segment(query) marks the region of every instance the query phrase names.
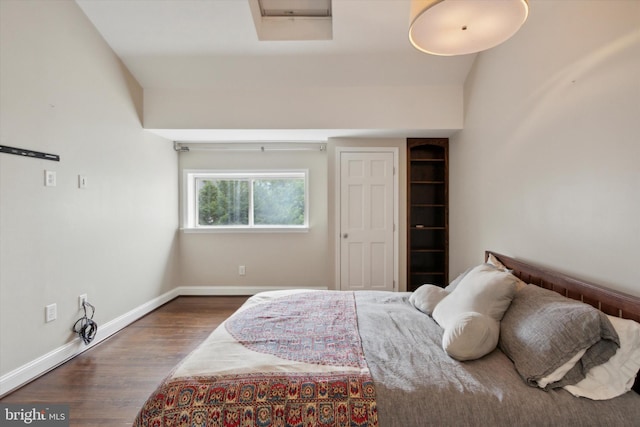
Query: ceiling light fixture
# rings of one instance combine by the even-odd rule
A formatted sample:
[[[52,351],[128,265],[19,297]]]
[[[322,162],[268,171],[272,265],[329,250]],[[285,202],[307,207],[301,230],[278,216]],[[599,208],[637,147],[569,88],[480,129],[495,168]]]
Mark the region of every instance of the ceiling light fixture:
[[[421,51],[436,55],[448,56],[470,54],[489,49],[503,43],[517,32],[527,19],[529,8],[527,0],[411,0],[411,9],[409,38],[413,46]]]

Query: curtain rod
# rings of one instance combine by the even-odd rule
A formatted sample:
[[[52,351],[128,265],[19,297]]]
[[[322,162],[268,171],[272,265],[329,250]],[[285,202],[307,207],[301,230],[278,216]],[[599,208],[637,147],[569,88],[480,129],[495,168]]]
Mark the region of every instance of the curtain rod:
[[[243,142],[229,143],[190,143],[174,141],[174,150],[178,152],[201,151],[259,151],[263,152],[270,151],[326,151],[326,143],[247,143]]]

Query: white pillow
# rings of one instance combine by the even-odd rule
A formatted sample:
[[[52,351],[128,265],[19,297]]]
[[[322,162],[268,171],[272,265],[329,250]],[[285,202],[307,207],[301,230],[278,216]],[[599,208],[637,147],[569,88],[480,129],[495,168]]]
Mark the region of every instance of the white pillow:
[[[435,307],[432,313],[432,317],[444,330],[442,346],[444,350],[452,357],[458,360],[470,360],[479,358],[489,353],[497,346],[500,329],[499,323],[510,304],[515,292],[515,276],[499,270],[487,263],[474,268],[465,275],[451,293],[445,296]]]
[[[508,269],[508,268],[491,253],[490,253],[487,260],[487,263],[492,265],[498,269],[504,271],[511,273],[512,273],[513,270]],[[523,288],[526,284],[525,282],[515,276],[513,277],[516,277],[516,290],[519,290]]]
[[[445,329],[443,337],[442,345],[447,354],[453,358],[460,361],[473,360],[477,359],[489,353],[495,349],[498,341],[500,328],[498,322],[489,316],[475,312],[468,312],[460,314],[456,317],[451,327]]]
[[[585,354],[587,349],[586,348],[579,351],[570,359],[567,362],[560,366],[553,372],[547,376],[537,380],[537,385],[541,388],[546,388],[550,384],[561,380],[578,362]]]
[[[444,288],[430,284],[426,284],[421,286],[412,293],[409,300],[414,307],[428,315],[431,315],[434,309],[443,298],[449,294]]]
[[[601,400],[610,399],[622,395],[632,388],[637,374],[640,369],[640,324],[631,320],[608,316],[619,337],[620,347],[614,355],[608,361],[589,370],[584,379],[573,385],[563,387],[575,396],[585,397],[594,400]]]
[[[516,280],[515,276],[499,270],[489,264],[482,264],[472,269],[452,292],[440,301],[433,311],[432,316],[437,323],[446,330],[454,325],[456,319],[460,314],[468,312],[476,312],[487,315],[499,322],[510,304],[515,294]]]
[[[506,271],[508,270],[504,264],[497,259],[492,253],[490,253],[487,259],[487,263],[488,263],[494,266],[500,270]]]
[[[474,267],[471,267],[459,275],[445,288],[449,293],[454,291],[455,289],[461,281],[473,268]]]

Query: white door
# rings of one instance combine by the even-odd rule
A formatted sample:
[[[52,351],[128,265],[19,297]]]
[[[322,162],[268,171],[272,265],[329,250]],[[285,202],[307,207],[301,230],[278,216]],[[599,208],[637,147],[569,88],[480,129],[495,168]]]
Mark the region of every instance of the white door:
[[[340,152],[340,256],[340,290],[381,290],[392,291],[395,287],[395,263],[394,224],[397,201],[394,196],[394,152]]]

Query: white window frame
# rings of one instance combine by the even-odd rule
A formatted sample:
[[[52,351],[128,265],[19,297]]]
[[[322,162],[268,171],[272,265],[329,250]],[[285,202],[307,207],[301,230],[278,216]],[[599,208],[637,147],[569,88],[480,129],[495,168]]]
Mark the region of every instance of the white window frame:
[[[245,171],[227,170],[195,170],[189,169],[183,171],[183,195],[182,199],[183,209],[183,232],[207,232],[306,232],[309,228],[309,169],[265,170],[249,170]],[[198,202],[196,183],[198,179],[216,179],[249,180],[250,202],[249,225],[237,225],[209,226],[199,225],[197,220]],[[255,179],[278,179],[282,178],[304,178],[304,225],[253,225],[253,186],[251,181]]]

